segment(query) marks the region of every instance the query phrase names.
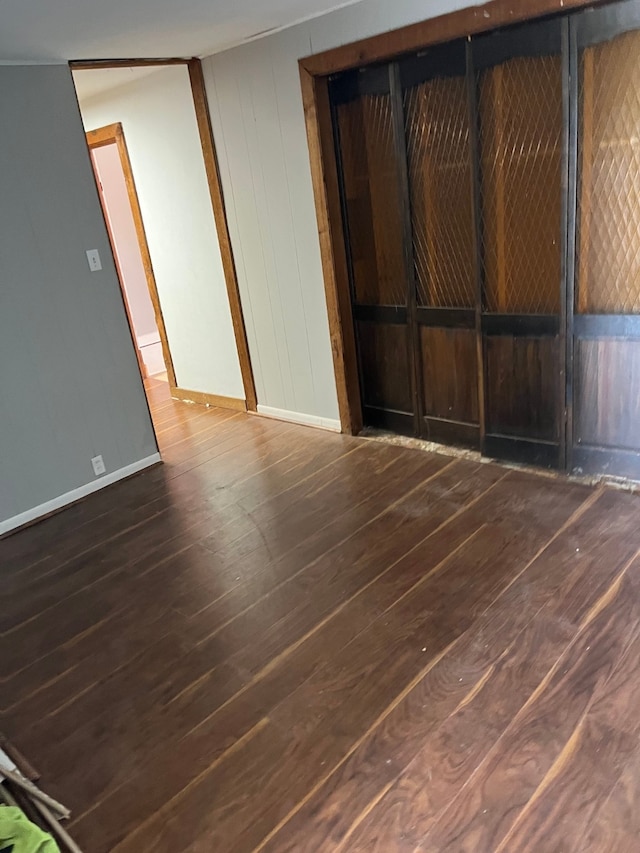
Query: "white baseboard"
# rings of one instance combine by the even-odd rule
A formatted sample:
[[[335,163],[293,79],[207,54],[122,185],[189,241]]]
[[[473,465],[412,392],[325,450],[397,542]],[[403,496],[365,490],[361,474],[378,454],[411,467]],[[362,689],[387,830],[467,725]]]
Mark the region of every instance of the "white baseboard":
[[[258,404],[257,409],[258,414],[268,417],[294,423],[317,427],[337,432],[341,432],[341,425],[339,420],[324,418],[308,414],[300,413],[295,412]]]
[[[161,461],[160,453],[156,453],[115,471],[100,477],[95,480],[4,521],[0,521],[0,536],[64,507],[109,485],[125,478]]]

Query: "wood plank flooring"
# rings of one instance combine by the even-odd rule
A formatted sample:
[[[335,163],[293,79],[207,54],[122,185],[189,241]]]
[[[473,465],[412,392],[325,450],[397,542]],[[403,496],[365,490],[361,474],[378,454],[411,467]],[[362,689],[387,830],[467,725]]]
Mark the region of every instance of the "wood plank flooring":
[[[73,808],[70,830],[87,853],[163,851],[385,851],[537,851],[636,851],[640,822],[640,496],[239,414],[172,402],[165,383],[149,380],[148,390],[164,463],[0,542],[3,601],[1,620],[2,727],[41,772],[47,789]]]

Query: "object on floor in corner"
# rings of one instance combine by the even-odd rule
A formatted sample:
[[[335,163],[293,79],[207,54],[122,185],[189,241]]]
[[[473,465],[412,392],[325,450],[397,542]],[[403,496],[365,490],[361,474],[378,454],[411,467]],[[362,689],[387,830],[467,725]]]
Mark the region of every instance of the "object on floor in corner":
[[[0,806],[0,853],[52,853],[60,853],[59,848],[52,836],[30,821],[18,806]]]
[[[36,853],[83,853],[79,847],[62,826],[60,822],[70,816],[70,810],[39,789],[35,783],[39,779],[39,775],[15,747],[0,734],[0,807],[14,807],[24,814],[26,822],[31,822],[53,842],[53,846],[18,847],[17,842],[9,842],[9,850],[13,846],[11,853],[19,853],[23,850]],[[0,834],[0,844],[4,844],[4,839]],[[0,853],[5,852],[0,846]]]

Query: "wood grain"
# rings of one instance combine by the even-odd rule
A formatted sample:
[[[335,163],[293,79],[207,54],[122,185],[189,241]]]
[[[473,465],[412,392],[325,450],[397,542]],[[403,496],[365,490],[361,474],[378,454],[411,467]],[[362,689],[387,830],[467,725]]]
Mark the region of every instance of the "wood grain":
[[[562,536],[540,555],[481,616],[471,632],[467,630],[408,696],[315,793],[299,812],[275,837],[268,850],[298,850],[310,829],[329,846],[349,840],[345,850],[357,843],[364,849],[392,850],[411,834],[408,829],[429,820],[428,799],[443,802],[458,790],[459,778],[474,767],[473,754],[488,749],[484,709],[490,704],[497,718],[488,723],[500,729],[500,718],[508,720],[508,708],[518,707],[518,680],[507,689],[503,680],[514,669],[511,660],[522,644],[543,660],[547,644],[551,655],[566,643],[568,627],[558,620],[555,608],[568,613],[574,602],[573,589],[578,577],[583,581],[591,566],[583,561],[576,567],[575,548]],[[446,784],[432,763],[434,751],[421,753],[420,743],[449,743],[442,755],[444,772],[457,765],[447,754],[456,739],[444,735],[458,706],[464,710],[463,723],[474,718],[479,729],[476,738],[471,723],[465,742],[466,755],[460,755],[457,775]],[[598,544],[604,528],[593,524],[602,512],[599,506],[578,517],[579,509],[567,525],[572,537],[593,532],[593,546]],[[379,799],[379,804],[354,837],[349,836]],[[385,796],[385,782],[392,784],[407,763],[409,767]],[[546,603],[546,614],[529,623],[535,613]],[[557,566],[574,566],[574,572],[556,572]],[[438,783],[425,788],[425,778],[438,778]],[[469,706],[476,695],[477,717]],[[589,601],[593,601],[599,590],[592,588]],[[526,666],[539,673],[539,664]],[[529,669],[521,668],[526,683]],[[600,554],[608,552],[604,542]]]
[[[450,843],[460,850],[495,849],[515,827],[514,819],[554,771],[555,761],[562,761],[563,750],[571,752],[581,735],[581,725],[594,697],[606,682],[629,639],[638,628],[640,613],[637,596],[637,577],[634,584],[623,574],[604,595],[586,618],[581,630],[514,719],[496,749],[491,753],[475,776],[473,786],[464,789],[450,804],[420,845],[423,850],[443,850]],[[499,799],[500,808],[494,807]]]
[[[421,352],[423,363],[424,386],[423,388],[425,413],[434,417],[479,424],[476,344],[474,330],[424,327],[420,327]]]
[[[487,432],[557,441],[559,434],[559,421],[557,399],[559,339],[550,337],[538,338],[512,337],[506,336],[489,336],[485,337],[486,379],[486,408]]]
[[[73,808],[72,833],[88,851],[203,850],[248,851],[458,849],[606,849],[612,839],[628,846],[640,790],[635,711],[640,690],[640,574],[637,496],[375,442],[173,401],[167,382],[146,381],[165,463],[2,542],[8,605],[2,619],[3,728],[43,774],[42,785]]]

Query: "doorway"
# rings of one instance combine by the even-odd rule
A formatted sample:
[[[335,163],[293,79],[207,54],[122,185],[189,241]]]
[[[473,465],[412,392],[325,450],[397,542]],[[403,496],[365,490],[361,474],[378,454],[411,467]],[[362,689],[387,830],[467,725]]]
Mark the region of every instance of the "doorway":
[[[121,124],[113,124],[87,133],[87,141],[99,195],[138,361],[143,378],[175,384],[170,352],[134,180]]]
[[[80,110],[90,146],[98,151],[93,161],[107,156],[98,150],[115,142],[119,150],[157,331],[133,332],[144,374],[155,373],[160,353],[165,363],[170,395],[175,399],[203,405],[243,410],[256,408],[255,390],[217,166],[200,61],[195,59],[73,63],[72,69]],[[126,299],[128,295],[127,270],[122,269]],[[136,326],[135,310],[129,312]],[[137,257],[138,279],[141,260]]]

